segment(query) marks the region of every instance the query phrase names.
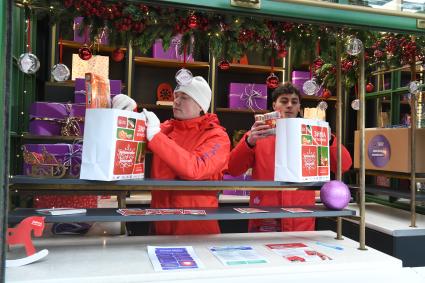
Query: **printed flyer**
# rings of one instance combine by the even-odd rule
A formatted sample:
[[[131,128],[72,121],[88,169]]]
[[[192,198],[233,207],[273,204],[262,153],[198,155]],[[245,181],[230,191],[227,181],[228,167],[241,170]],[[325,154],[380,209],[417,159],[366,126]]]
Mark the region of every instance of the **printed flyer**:
[[[155,271],[181,270],[196,269],[201,269],[205,267],[197,256],[192,246],[148,246],[148,254]]]
[[[266,244],[267,247],[277,254],[281,256],[287,260],[291,262],[309,262],[318,261],[333,260],[329,256],[317,251],[303,243],[285,243],[283,244]]]
[[[219,246],[215,247],[209,247],[210,250],[224,265],[229,266],[266,263],[269,262],[265,258],[260,255],[250,246]]]

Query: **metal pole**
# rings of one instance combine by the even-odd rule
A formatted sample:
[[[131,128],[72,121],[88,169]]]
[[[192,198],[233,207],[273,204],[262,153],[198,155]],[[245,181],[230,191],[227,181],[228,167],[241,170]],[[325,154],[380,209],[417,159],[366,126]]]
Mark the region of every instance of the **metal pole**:
[[[134,63],[133,52],[132,41],[130,40],[127,47],[127,63],[126,61],[127,69],[127,94],[130,98],[132,95],[133,89],[134,69]]]
[[[416,224],[416,125],[417,121],[416,98],[416,93],[411,94],[411,98],[410,102],[411,112],[410,146],[411,148],[410,152],[411,170],[411,179],[410,177],[411,193],[410,205],[411,215],[411,222],[410,227],[417,227]],[[411,66],[411,80],[416,82],[416,65],[413,63]]]
[[[342,127],[342,94],[341,71],[341,42],[337,39],[336,46],[336,90],[337,100],[336,104],[337,108],[336,119],[336,127],[337,149],[337,170],[336,179],[340,181],[342,180],[341,159],[341,149]],[[342,218],[337,216],[337,225],[336,229],[337,235],[336,239],[342,240]]]
[[[359,178],[359,211],[360,215],[359,232],[359,250],[366,250],[365,243],[365,73],[364,54],[364,50],[360,53],[359,64],[360,78],[358,87],[359,91],[360,108],[358,112],[359,130],[360,161]]]

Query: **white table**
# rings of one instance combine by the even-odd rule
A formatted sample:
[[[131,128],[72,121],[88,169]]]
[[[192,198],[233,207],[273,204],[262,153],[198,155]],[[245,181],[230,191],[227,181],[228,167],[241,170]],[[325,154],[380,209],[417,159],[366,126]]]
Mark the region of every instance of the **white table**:
[[[328,231],[313,231],[309,232],[263,233],[228,234],[197,236],[157,236],[135,237],[120,236],[110,237],[66,237],[35,240],[36,250],[49,249],[49,255],[41,261],[20,268],[7,268],[6,273],[6,282],[13,282],[135,282],[217,282],[277,282],[310,282],[316,278],[329,282],[367,282],[366,278],[384,279],[388,282],[400,282],[401,278],[407,278],[410,283],[423,281],[414,281],[421,277],[411,269],[403,269],[401,261],[397,259],[370,248],[366,251],[358,250],[358,243],[347,238],[341,241],[334,239],[335,233]],[[155,272],[147,255],[147,245],[189,245],[194,247],[195,251],[207,268],[201,270]],[[214,245],[239,245],[241,244],[252,245],[259,253],[268,259],[269,263],[252,266],[223,266],[207,248]],[[264,244],[288,243],[302,242],[331,257],[333,261],[292,263],[274,253],[264,246]],[[23,248],[13,246],[8,255],[8,260],[24,256]],[[316,241],[333,244],[343,247],[343,251],[316,245]],[[390,281],[396,278],[400,281]]]

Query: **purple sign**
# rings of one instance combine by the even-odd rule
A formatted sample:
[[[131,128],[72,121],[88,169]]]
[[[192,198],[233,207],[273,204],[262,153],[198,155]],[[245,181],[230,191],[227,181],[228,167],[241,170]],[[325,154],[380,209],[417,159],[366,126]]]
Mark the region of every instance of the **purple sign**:
[[[391,155],[391,149],[390,144],[386,137],[382,135],[378,135],[374,137],[373,137],[369,143],[368,146],[368,156],[373,165],[377,167],[383,167],[387,164],[390,159]]]

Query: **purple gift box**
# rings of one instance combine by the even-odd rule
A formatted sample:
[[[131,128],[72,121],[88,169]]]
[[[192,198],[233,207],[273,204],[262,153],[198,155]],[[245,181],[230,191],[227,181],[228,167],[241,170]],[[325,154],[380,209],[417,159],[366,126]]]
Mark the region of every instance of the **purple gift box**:
[[[72,128],[73,133],[76,128],[82,137],[84,129],[85,104],[68,104],[48,102],[36,102],[31,104],[29,114],[30,114],[29,133],[33,135],[54,136],[61,135],[61,131],[64,126],[68,129]]]
[[[76,78],[75,83],[74,102],[77,103],[81,103],[85,104],[86,102],[85,78]],[[110,82],[110,89],[111,99],[116,95],[122,93],[122,84],[121,80],[109,80]]]
[[[229,94],[228,107],[234,109],[242,109],[263,110],[267,109],[267,84],[257,84],[235,83],[230,83],[230,89]]]
[[[26,144],[22,146],[24,153],[23,175],[30,175],[40,177],[57,177],[61,176],[74,177],[79,177],[81,162],[82,144],[78,143],[72,144]],[[65,173],[62,169],[59,165],[64,165],[66,169]],[[52,155],[57,160],[55,161],[50,159]],[[50,155],[43,155],[43,152],[46,152]]]
[[[73,41],[76,42],[83,44],[89,44],[90,40],[88,28],[87,25],[84,31],[80,30],[83,28],[84,24],[83,25],[84,18],[82,17],[77,17],[75,18],[74,19],[73,27],[74,33],[74,37]],[[109,40],[108,35],[106,28],[102,30],[98,36],[99,40],[99,44],[107,45],[109,44]]]
[[[170,45],[170,47],[166,50],[163,49],[162,40],[160,39],[155,40],[152,51],[153,58],[168,59],[172,59],[177,60],[184,61],[184,53],[179,54],[180,47],[182,35],[177,35],[172,38]],[[193,54],[191,53],[187,53],[186,56],[186,62],[192,62],[194,61]]]
[[[292,74],[292,83],[300,92],[302,96],[306,95],[303,90],[303,86],[305,82],[311,79],[311,75],[310,72],[304,71],[293,71]],[[323,93],[323,89],[321,87],[318,92],[314,95],[320,97],[322,94]]]
[[[239,176],[234,177],[228,174],[224,174],[223,176],[223,180],[232,181],[244,181],[251,180],[251,175],[243,174]],[[223,195],[234,195],[249,196],[249,194],[250,192],[246,190],[223,190]]]

